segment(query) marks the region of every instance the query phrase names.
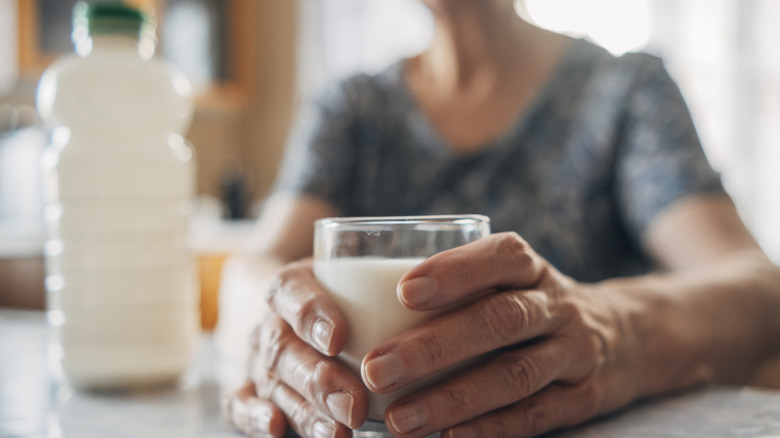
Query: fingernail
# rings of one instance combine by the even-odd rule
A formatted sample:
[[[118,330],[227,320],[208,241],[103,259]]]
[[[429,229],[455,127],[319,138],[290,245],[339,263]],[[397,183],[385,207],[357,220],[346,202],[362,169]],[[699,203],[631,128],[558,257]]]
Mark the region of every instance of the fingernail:
[[[352,420],[352,411],[354,404],[354,399],[351,394],[339,391],[329,394],[326,398],[326,403],[330,411],[336,418],[338,420],[344,424],[351,426]]]
[[[250,414],[251,419],[250,422],[250,427],[254,434],[267,434],[270,432],[270,428],[271,416],[269,412],[265,411],[261,412],[255,411]]]
[[[385,354],[368,361],[365,365],[365,375],[368,383],[376,389],[382,389],[390,386],[400,379],[402,371],[401,364],[393,354]]]
[[[336,428],[334,424],[327,423],[323,422],[316,422],[313,429],[313,434],[315,438],[331,438],[335,437],[336,432]]]
[[[322,351],[327,353],[329,350],[330,343],[333,331],[333,326],[328,322],[324,320],[318,320],[314,325],[313,330],[312,337],[315,342],[320,349]]]
[[[419,277],[404,282],[398,285],[398,294],[405,303],[412,306],[419,306],[429,303],[432,297],[434,290],[434,283],[432,278],[428,277]]]
[[[389,417],[390,421],[397,432],[404,434],[422,427],[428,419],[428,415],[427,411],[423,405],[415,403],[411,403],[391,410]]]

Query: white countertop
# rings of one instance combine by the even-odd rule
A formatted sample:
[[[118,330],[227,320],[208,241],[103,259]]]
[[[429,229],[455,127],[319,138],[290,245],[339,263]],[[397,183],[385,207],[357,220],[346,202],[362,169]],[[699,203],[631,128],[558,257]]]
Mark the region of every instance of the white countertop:
[[[214,350],[210,336],[203,336],[200,350],[187,379],[178,387],[151,392],[112,394],[87,394],[75,392],[66,385],[56,383],[49,375],[46,359],[48,331],[43,312],[37,312],[0,309],[0,437],[97,438],[191,438],[234,438],[243,436],[232,430],[220,417],[220,386],[216,378]],[[602,420],[553,436],[559,438],[591,437],[608,438],[628,437],[637,438],[780,438],[780,392],[736,387],[716,387],[639,404]]]
[[[220,387],[215,378],[213,352],[210,336],[204,336],[192,369],[177,387],[137,393],[95,394],[77,392],[64,384],[53,381],[49,374],[47,360],[48,329],[43,312],[0,309],[0,437],[14,438],[18,437],[139,438],[183,438],[196,437],[215,438],[242,437],[239,433],[232,430],[220,417]]]

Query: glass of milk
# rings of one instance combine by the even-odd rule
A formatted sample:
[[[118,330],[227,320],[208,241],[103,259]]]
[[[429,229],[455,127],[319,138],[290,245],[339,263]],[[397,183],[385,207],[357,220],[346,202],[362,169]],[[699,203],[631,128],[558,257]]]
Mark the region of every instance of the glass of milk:
[[[373,348],[434,316],[438,313],[407,310],[397,299],[396,290],[400,278],[413,267],[434,254],[475,241],[490,234],[490,219],[480,215],[459,215],[454,216],[367,217],[321,219],[315,223],[314,254],[314,272],[321,284],[330,292],[342,311],[349,326],[349,339],[339,358],[352,372],[359,376],[362,359]],[[390,437],[383,422],[385,409],[393,400],[428,383],[423,381],[402,390],[382,395],[369,392],[369,420],[355,433],[354,437]]]

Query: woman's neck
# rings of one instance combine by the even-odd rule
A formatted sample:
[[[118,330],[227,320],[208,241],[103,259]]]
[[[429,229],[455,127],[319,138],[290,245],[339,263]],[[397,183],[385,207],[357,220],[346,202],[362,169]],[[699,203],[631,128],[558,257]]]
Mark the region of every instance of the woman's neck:
[[[429,49],[405,63],[404,78],[409,89],[433,126],[452,148],[462,152],[478,150],[509,130],[524,113],[553,74],[571,39],[538,28],[522,20],[515,12],[512,0],[423,0],[433,12],[437,31]]]
[[[514,12],[511,1],[483,0],[445,0],[441,1],[430,1],[429,5],[434,15],[436,30],[432,44],[418,59],[421,73],[427,76],[440,86],[452,90],[489,87],[496,82],[500,81],[502,76],[513,73],[533,59],[540,30],[525,22]]]

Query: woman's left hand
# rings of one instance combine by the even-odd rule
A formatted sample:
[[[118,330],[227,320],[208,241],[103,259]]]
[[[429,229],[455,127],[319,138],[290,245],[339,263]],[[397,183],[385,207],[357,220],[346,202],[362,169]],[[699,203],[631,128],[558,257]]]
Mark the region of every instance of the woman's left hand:
[[[634,343],[631,333],[617,309],[616,298],[566,277],[533,251],[525,241],[514,233],[496,235],[434,256],[416,267],[400,281],[398,291],[399,301],[412,310],[439,309],[463,300],[474,299],[471,303],[457,310],[446,313],[375,348],[362,361],[362,378],[373,392],[386,393],[402,388],[417,379],[463,361],[483,355],[485,359],[434,386],[395,401],[385,413],[385,422],[392,433],[399,437],[421,437],[442,430],[442,437],[524,437],[575,424],[618,408],[637,397],[636,379],[631,375]]]

